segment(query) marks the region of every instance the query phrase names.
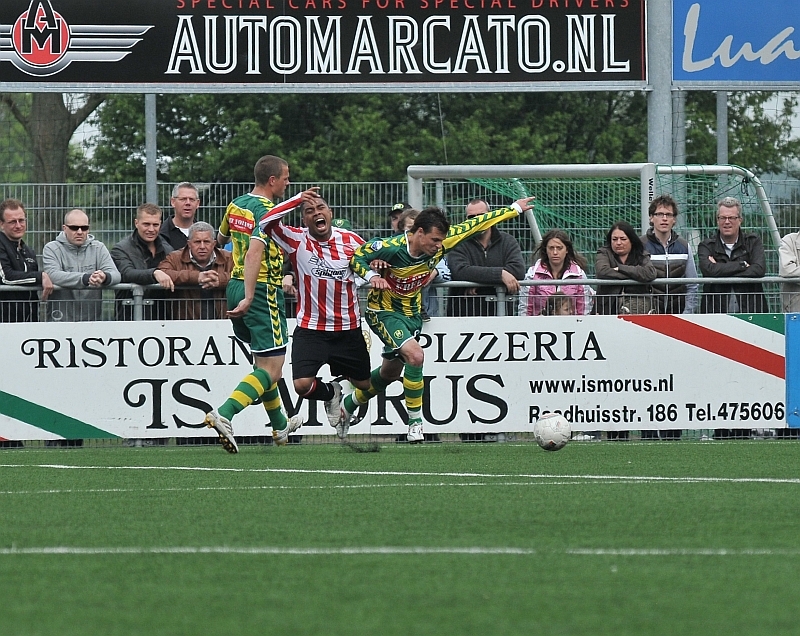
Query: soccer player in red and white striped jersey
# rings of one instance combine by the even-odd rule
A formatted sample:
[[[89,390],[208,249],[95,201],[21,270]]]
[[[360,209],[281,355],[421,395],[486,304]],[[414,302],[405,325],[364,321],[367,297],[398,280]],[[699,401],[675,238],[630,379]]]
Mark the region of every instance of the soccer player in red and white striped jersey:
[[[356,276],[349,267],[349,261],[356,248],[364,243],[364,239],[352,231],[332,226],[324,212],[317,214],[316,207],[325,207],[331,213],[324,200],[320,198],[315,206],[307,205],[303,208],[304,222],[307,215],[311,227],[298,228],[276,223],[274,219],[286,214],[267,214],[261,222],[265,232],[285,251],[292,264],[298,293],[297,304],[297,324],[303,328],[325,331],[341,331],[360,328],[360,318],[355,284]]]
[[[332,213],[324,198],[316,197],[313,201],[304,203],[300,208],[304,227],[292,227],[281,222],[288,210],[269,211],[260,221],[261,230],[286,252],[295,272],[297,292],[297,325],[292,338],[292,372],[295,391],[304,399],[324,401],[330,423],[343,438],[347,431],[341,428],[340,402],[342,389],[338,382],[325,383],[317,375],[321,367],[328,363],[332,375],[346,377],[354,386],[366,390],[370,384],[370,359],[362,331],[357,295],[356,276],[348,265],[353,254],[364,241],[357,233],[332,225]]]

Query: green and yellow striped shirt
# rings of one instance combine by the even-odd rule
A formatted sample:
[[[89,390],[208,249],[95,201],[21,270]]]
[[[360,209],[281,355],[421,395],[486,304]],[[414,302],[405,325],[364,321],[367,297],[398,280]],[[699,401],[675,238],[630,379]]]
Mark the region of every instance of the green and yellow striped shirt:
[[[236,198],[228,205],[219,230],[221,234],[231,239],[233,268],[230,276],[244,281],[244,261],[252,236],[266,244],[265,257],[262,261],[257,282],[281,286],[283,277],[283,255],[281,249],[259,228],[259,220],[276,205],[266,197],[250,194],[246,194]]]
[[[422,255],[416,258],[409,254],[406,234],[369,241],[358,248],[351,259],[350,265],[354,272],[367,280],[370,276],[370,263],[377,259],[385,261],[392,267],[381,274],[391,287],[387,290],[370,289],[366,309],[374,311],[391,311],[412,317],[419,315],[421,304],[421,289],[438,262],[451,250],[462,241],[502,221],[517,217],[519,213],[514,207],[500,209],[470,218],[466,221],[451,226],[438,252],[434,256]]]

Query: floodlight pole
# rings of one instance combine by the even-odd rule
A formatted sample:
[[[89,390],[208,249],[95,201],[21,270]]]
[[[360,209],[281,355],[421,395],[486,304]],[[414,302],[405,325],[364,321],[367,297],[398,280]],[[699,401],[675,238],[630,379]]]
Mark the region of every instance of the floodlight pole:
[[[672,76],[672,0],[650,0],[647,5],[648,85],[651,89],[647,96],[648,140],[648,161],[659,164],[668,165],[673,163],[672,98],[671,94]]]

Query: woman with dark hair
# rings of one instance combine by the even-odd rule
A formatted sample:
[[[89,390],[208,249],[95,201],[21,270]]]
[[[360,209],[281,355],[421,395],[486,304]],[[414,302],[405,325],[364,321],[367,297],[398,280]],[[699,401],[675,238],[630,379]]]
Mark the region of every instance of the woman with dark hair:
[[[549,280],[586,279],[585,269],[587,264],[583,256],[576,252],[569,236],[564,230],[552,229],[543,236],[542,241],[534,255],[538,259],[525,275],[524,280]],[[591,313],[593,290],[588,285],[572,284],[568,285],[536,285],[520,286],[519,316],[534,316],[550,312],[546,311],[548,298],[558,293],[569,297],[570,302],[564,306],[571,306],[573,314],[582,315]]]
[[[607,234],[605,244],[598,249],[595,264],[596,278],[624,281],[650,282],[658,276],[656,270],[650,261],[650,257],[637,233],[629,223],[622,221],[615,222]],[[610,315],[619,314],[638,314],[655,313],[650,286],[620,284],[616,285],[601,285],[598,290],[597,313]]]

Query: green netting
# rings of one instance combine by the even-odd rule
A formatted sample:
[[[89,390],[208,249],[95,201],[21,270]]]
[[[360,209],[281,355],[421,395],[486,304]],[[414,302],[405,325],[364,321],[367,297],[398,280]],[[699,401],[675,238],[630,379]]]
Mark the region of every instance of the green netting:
[[[593,263],[595,253],[602,243],[610,226],[618,220],[624,220],[636,227],[641,226],[640,193],[640,182],[638,178],[599,178],[595,179],[477,179],[472,181],[512,199],[536,195],[534,214],[542,234],[553,228],[560,228],[569,232],[577,249]]]
[[[542,234],[553,227],[569,231],[578,250],[584,254],[593,270],[594,256],[611,225],[618,220],[625,220],[637,228],[642,226],[640,178],[616,177],[612,178],[529,178],[447,180],[424,183],[425,202],[442,206],[457,220],[467,202],[476,197],[486,198],[492,206],[507,205],[510,200],[532,195],[537,196],[534,214]],[[671,194],[678,203],[680,212],[676,229],[689,240],[695,249],[699,241],[716,231],[716,202],[727,196],[735,196],[742,202],[744,215],[743,230],[759,232],[766,248],[768,274],[777,274],[777,247],[767,225],[755,188],[741,177],[724,175],[681,175],[663,174],[657,176],[655,194]],[[506,224],[503,229],[515,235],[528,255],[535,249],[530,230],[523,218],[513,224]]]

